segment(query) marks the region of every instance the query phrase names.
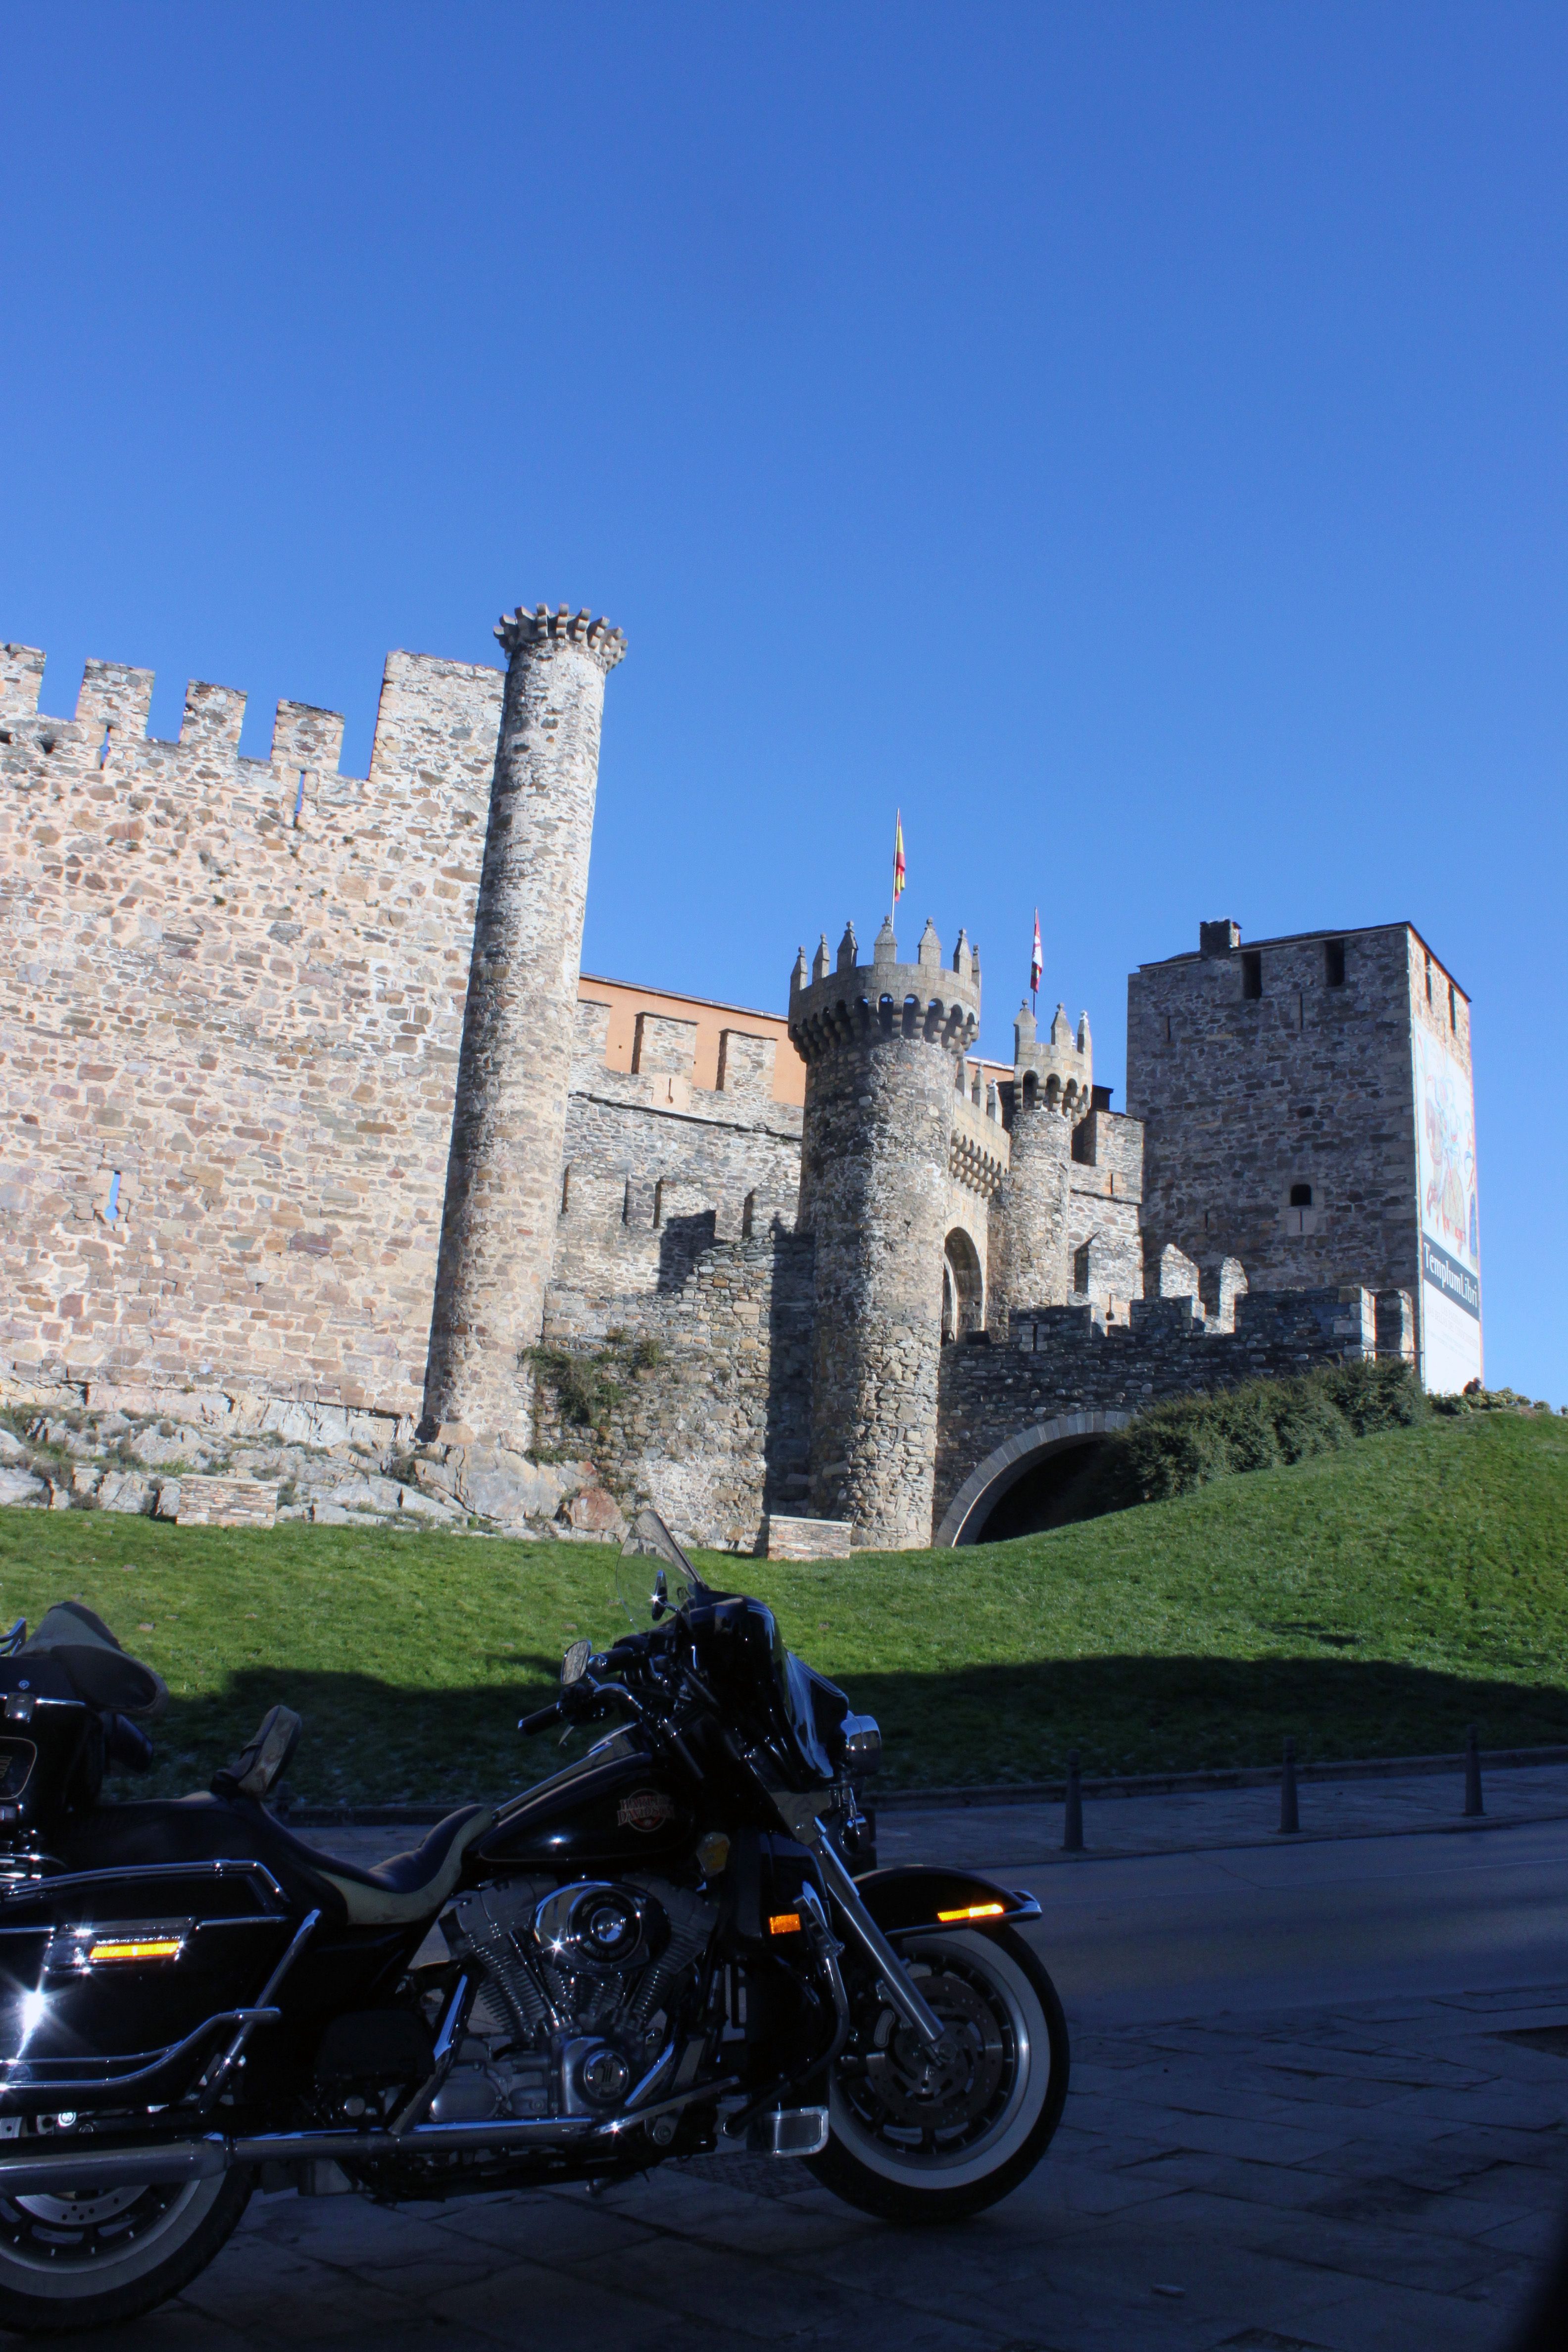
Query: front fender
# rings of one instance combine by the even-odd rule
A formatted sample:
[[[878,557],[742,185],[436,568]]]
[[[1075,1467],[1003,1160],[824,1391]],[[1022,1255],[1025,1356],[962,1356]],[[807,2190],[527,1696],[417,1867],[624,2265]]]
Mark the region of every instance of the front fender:
[[[940,1865],[908,1865],[878,1869],[856,1879],[857,1891],[877,1924],[890,1940],[935,1928],[1026,1921],[1040,1917],[1039,1903],[1026,1891],[1010,1890],[973,1873]]]

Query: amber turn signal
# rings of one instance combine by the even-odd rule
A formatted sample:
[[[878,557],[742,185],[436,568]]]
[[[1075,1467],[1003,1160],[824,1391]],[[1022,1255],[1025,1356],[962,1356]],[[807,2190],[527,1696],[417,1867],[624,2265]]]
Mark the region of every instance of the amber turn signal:
[[[959,1908],[938,1911],[938,1921],[944,1924],[970,1920],[1003,1916],[1005,1906],[999,1902],[989,1902]]]
[[[777,1936],[801,1932],[801,1920],[798,1912],[769,1916],[768,1927],[770,1935]]]
[[[161,1938],[154,1940],[135,1941],[132,1940],[100,1941],[90,1947],[87,1957],[89,1965],[112,1962],[152,1961],[178,1958],[183,1942],[177,1938]]]

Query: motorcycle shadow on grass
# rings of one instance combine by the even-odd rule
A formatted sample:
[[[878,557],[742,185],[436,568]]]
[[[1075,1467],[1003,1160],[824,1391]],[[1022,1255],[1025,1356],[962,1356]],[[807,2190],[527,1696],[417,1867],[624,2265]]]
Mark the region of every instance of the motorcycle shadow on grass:
[[[883,1786],[910,1789],[1026,1782],[1058,1778],[1072,1749],[1088,1773],[1142,1773],[1273,1765],[1289,1733],[1302,1761],[1456,1753],[1474,1723],[1483,1748],[1568,1746],[1568,1685],[1456,1674],[1355,1656],[1336,1645],[1343,1638],[1302,1626],[1303,1655],[1258,1659],[1119,1655],[959,1667],[946,1673],[847,1672],[841,1677],[854,1704],[878,1717],[884,1736]],[[117,1794],[180,1793],[230,1755],[269,1706],[285,1702],[303,1717],[306,1732],[289,1795],[305,1806],[439,1802],[449,1794],[504,1793],[556,1769],[590,1744],[583,1729],[521,1742],[516,1720],[548,1696],[557,1663],[521,1649],[487,1661],[492,1678],[449,1689],[401,1687],[367,1675],[273,1668],[237,1672],[214,1695],[173,1699],[161,1730],[160,1759],[149,1780],[114,1784]]]

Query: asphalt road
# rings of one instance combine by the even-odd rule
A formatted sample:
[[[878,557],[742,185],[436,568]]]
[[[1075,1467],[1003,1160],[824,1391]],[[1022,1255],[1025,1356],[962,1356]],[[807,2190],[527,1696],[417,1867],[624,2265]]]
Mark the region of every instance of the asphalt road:
[[[998,1872],[1010,1883],[1030,1886],[1045,1914],[1032,1938],[1056,1979],[1071,2021],[1099,2026],[1563,1982],[1568,1977],[1568,1822],[1539,1822],[1465,1832],[1361,1838],[1100,1860],[1088,1856]]]

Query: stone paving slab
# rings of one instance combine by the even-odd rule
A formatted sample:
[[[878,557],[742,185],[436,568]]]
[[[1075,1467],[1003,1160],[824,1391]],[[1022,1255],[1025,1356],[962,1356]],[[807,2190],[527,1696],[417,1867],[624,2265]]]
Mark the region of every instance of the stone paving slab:
[[[1483,1816],[1466,1821],[1462,1772],[1414,1774],[1395,1779],[1302,1781],[1298,1793],[1301,1830],[1290,1843],[1451,1829],[1462,1834],[1519,1822],[1568,1819],[1568,1765],[1499,1768],[1485,1775]],[[1086,1853],[1110,1857],[1281,1843],[1278,1787],[1213,1790],[1083,1801]],[[1058,1802],[882,1811],[877,1822],[879,1861],[973,1862],[983,1853],[992,1869],[1068,1860],[1062,1852],[1063,1808]]]
[[[1521,2021],[1568,2028],[1568,1971],[1561,1983],[1478,2000],[1465,1996],[1082,2032],[1067,2118],[1047,2161],[1011,2200],[956,2231],[889,2229],[837,2202],[799,2165],[743,2158],[704,2159],[591,2198],[582,2188],[384,2211],[356,2198],[257,2198],[227,2251],[180,2302],[117,2337],[129,2352],[320,2345],[349,2352],[569,2344],[588,2352],[680,2352],[780,2340],[866,2352],[1500,2352],[1568,2204],[1568,2058],[1500,2038]],[[1435,2106],[1418,2088],[1439,2075],[1447,2087]]]

